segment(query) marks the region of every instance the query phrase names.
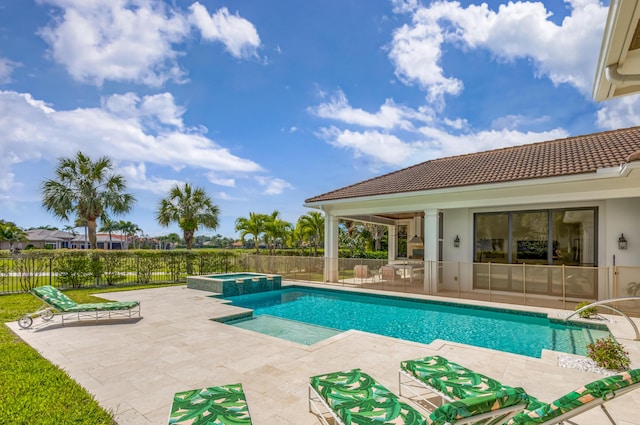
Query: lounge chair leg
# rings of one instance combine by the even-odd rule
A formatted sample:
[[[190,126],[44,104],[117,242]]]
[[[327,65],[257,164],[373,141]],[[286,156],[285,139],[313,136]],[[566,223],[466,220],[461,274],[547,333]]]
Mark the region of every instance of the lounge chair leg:
[[[615,425],[616,425],[616,423],[604,405],[599,406],[601,407],[604,413],[612,424]]]

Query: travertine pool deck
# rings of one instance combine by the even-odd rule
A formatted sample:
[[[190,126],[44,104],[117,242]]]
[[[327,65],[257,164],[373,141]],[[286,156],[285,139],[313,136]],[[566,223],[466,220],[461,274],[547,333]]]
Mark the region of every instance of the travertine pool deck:
[[[103,407],[114,412],[118,425],[166,424],[173,394],[183,390],[241,382],[244,387],[254,425],[314,425],[320,423],[316,416],[308,412],[307,387],[310,376],[344,369],[361,368],[398,394],[398,368],[401,360],[439,354],[511,386],[522,386],[528,393],[548,402],[603,375],[558,367],[555,352],[544,352],[542,360],[438,340],[426,345],[355,331],[346,332],[311,346],[305,346],[215,322],[212,318],[236,313],[239,309],[210,297],[211,293],[179,286],[104,294],[104,298],[120,301],[140,300],[143,318],[132,321],[67,322],[61,328],[59,317],[48,323],[35,318],[33,329],[21,330],[15,322],[7,324],[14,332],[53,363],[59,366],[93,395]],[[607,406],[619,425],[640,425],[640,389],[610,402]],[[610,327],[616,338],[628,348],[634,369],[640,367],[640,342],[635,342],[631,326],[619,316],[608,316],[616,321]],[[592,425],[609,423],[599,408],[577,417],[573,422]]]

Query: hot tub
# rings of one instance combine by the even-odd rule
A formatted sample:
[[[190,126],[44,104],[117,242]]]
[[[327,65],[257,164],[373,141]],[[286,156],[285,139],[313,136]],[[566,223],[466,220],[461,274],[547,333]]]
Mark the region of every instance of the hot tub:
[[[281,289],[281,275],[242,272],[237,273],[228,273],[205,276],[187,276],[187,288],[203,290],[218,293],[225,297],[237,295],[256,293]]]

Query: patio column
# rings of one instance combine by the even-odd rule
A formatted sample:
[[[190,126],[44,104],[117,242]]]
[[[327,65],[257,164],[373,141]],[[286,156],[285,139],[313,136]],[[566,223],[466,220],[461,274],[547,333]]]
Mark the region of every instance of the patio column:
[[[325,282],[331,282],[338,283],[338,219],[332,214],[328,212],[325,212],[325,231],[324,240],[325,256],[324,279]]]
[[[388,225],[388,260],[391,261],[396,259],[397,253],[397,225]]]
[[[428,209],[424,211],[424,227],[423,231],[425,271],[424,276],[424,290],[428,292],[431,287],[437,282],[437,274],[438,266],[437,262],[439,258],[438,252],[439,250],[439,211],[436,209]]]

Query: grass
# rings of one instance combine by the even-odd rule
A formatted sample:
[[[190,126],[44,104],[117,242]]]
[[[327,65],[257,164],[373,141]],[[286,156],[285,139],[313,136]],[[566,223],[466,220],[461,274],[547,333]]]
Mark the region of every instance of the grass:
[[[62,370],[45,359],[35,350],[25,343],[6,326],[0,324],[0,425],[16,424],[63,425],[69,424],[80,425],[116,425],[112,413],[101,408],[96,400]],[[16,320],[25,313],[36,310],[42,303],[31,294],[14,294],[0,296],[0,323]],[[65,291],[66,294],[79,303],[107,301],[101,298],[93,296],[91,292],[108,292],[146,288],[169,285],[146,285],[122,287],[81,289]]]

